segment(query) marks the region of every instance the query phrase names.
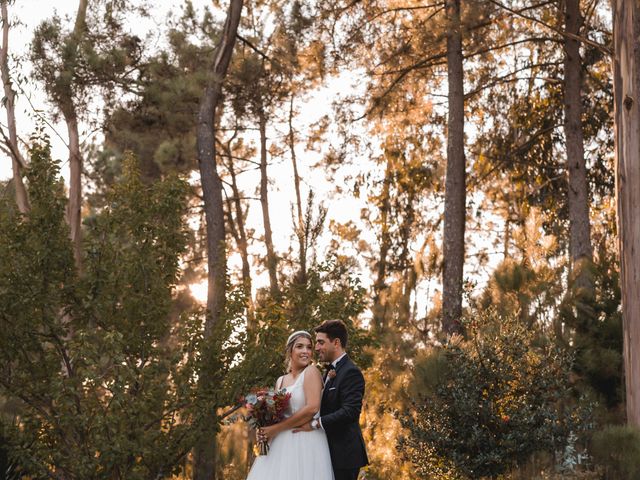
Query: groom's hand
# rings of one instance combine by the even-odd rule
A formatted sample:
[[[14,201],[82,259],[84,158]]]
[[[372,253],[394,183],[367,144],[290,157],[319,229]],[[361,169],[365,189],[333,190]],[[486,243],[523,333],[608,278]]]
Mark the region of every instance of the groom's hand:
[[[296,428],[293,431],[293,433],[302,432],[309,432],[313,430],[312,425],[311,427],[311,422],[308,422]]]

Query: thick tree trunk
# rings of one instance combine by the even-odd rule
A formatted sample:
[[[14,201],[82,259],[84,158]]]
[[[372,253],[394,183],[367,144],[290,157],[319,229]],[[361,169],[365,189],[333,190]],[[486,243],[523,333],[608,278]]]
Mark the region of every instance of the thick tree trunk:
[[[4,91],[9,137],[5,139],[12,158],[13,181],[15,190],[16,203],[20,212],[26,214],[29,210],[29,204],[27,192],[22,177],[22,170],[26,163],[19,150],[15,114],[15,93],[12,87],[9,71],[8,60],[9,20],[7,4],[7,0],[1,0],[2,28],[2,47],[0,51],[0,68]]]
[[[261,175],[260,188],[260,201],[262,209],[265,245],[267,250],[267,267],[270,283],[270,293],[274,298],[278,298],[280,294],[277,275],[277,258],[275,252],[273,243],[269,209],[268,192],[267,158],[266,131],[266,113],[261,109],[259,113],[260,155],[260,171]]]
[[[636,0],[613,0],[614,20],[614,100],[617,208],[620,258],[624,346],[624,365],[625,369],[627,422],[640,429],[640,294],[640,221],[640,129],[640,44],[636,40],[640,35],[640,2]]]
[[[222,84],[227,72],[235,44],[237,31],[243,6],[243,0],[231,0],[221,37],[213,53],[212,64],[208,72],[207,84],[200,102],[197,124],[197,152],[204,203],[207,238],[208,293],[207,298],[207,311],[204,334],[206,339],[210,339],[224,307],[225,291],[226,256],[222,184],[217,171],[215,119],[220,100]],[[211,480],[217,477],[217,458],[216,419],[211,416],[204,427],[205,433],[195,448],[194,457],[194,480]],[[202,376],[199,381],[204,391],[209,390],[212,386],[208,377]]]
[[[446,171],[443,243],[443,286],[442,329],[448,335],[455,333],[462,333],[462,326],[460,320],[462,309],[462,291],[465,249],[464,243],[466,208],[466,180],[464,142],[464,81],[461,26],[460,15],[460,0],[446,0],[445,6],[449,24],[449,32],[447,40],[448,94],[447,163]]]
[[[572,37],[566,36],[564,42],[565,59],[564,64],[564,100],[565,116],[564,129],[566,142],[568,181],[568,197],[571,261],[573,288],[579,302],[585,306],[590,304],[594,294],[591,273],[591,265],[593,257],[590,233],[589,196],[582,124],[582,109],[581,96],[583,83],[582,62],[580,54],[580,42],[573,37],[580,35],[583,22],[579,0],[565,0],[565,29]]]

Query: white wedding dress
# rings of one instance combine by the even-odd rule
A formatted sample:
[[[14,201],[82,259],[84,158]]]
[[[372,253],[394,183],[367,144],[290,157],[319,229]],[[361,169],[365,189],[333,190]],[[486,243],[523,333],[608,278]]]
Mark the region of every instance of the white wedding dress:
[[[271,442],[268,455],[257,457],[246,480],[334,480],[327,438],[323,429],[307,432],[299,432],[295,433],[291,430],[281,432]],[[305,369],[291,386],[284,389],[291,394],[289,416],[305,406],[305,397],[303,387]],[[306,368],[316,368],[312,366]]]

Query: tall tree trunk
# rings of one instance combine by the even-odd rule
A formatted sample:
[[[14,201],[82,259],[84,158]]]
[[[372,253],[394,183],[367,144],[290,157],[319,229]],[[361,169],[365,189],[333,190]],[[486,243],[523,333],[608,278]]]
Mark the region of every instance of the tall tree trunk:
[[[234,217],[232,213],[235,210],[235,220],[236,242],[240,253],[242,265],[242,278],[243,288],[247,297],[247,305],[249,312],[248,316],[249,322],[248,327],[252,327],[251,323],[253,309],[252,298],[252,283],[249,259],[248,250],[248,242],[246,233],[245,218],[244,212],[242,206],[240,191],[237,182],[237,175],[235,169],[232,153],[230,146],[226,144],[225,149],[228,159],[228,168],[231,179],[231,184],[233,196],[229,210],[230,222],[234,223]]]
[[[2,28],[2,47],[0,51],[0,69],[4,89],[5,103],[4,105],[7,113],[7,122],[9,137],[5,137],[5,141],[10,152],[12,160],[13,180],[15,191],[16,203],[20,212],[26,214],[29,210],[29,204],[27,192],[22,177],[22,171],[26,163],[19,150],[15,114],[15,93],[12,87],[9,71],[8,60],[9,22],[8,10],[7,6],[8,0],[1,0]]]
[[[391,241],[389,229],[388,219],[390,211],[390,190],[393,174],[393,163],[390,155],[388,156],[381,196],[379,202],[381,231],[380,236],[381,241],[379,255],[376,264],[376,278],[373,287],[374,292],[372,313],[373,315],[373,324],[377,332],[383,332],[386,328],[388,284],[387,286],[387,275],[388,253],[391,246]]]
[[[640,221],[640,129],[640,45],[636,40],[640,35],[640,6],[638,0],[613,0],[614,22],[614,100],[617,208],[621,278],[623,324],[627,422],[640,429],[640,295]]]
[[[278,298],[280,294],[277,275],[277,259],[273,245],[272,232],[269,209],[268,192],[267,158],[266,119],[266,115],[262,107],[259,112],[260,156],[260,171],[261,175],[260,188],[260,200],[263,218],[265,243],[267,251],[267,267],[270,283],[270,290],[271,294],[274,298]]]
[[[63,109],[63,115],[67,124],[69,143],[69,166],[70,172],[69,199],[67,212],[76,265],[80,271],[82,267],[82,244],[81,219],[82,197],[82,179],[83,161],[80,150],[80,143],[77,117],[75,111],[73,104],[69,103]]]
[[[573,289],[579,303],[588,309],[594,294],[591,267],[593,257],[590,233],[589,202],[589,192],[584,147],[582,120],[582,107],[581,98],[583,82],[582,61],[580,54],[580,43],[576,38],[580,33],[584,21],[580,11],[580,0],[565,0],[565,30],[570,35],[565,36],[564,45],[565,56],[564,63],[564,100],[565,116],[564,129],[566,142],[568,181],[568,197],[571,261]],[[584,317],[578,324],[584,324]]]
[[[59,90],[58,107],[62,113],[67,126],[69,142],[69,167],[70,171],[69,190],[69,200],[67,208],[67,219],[70,226],[70,234],[73,245],[75,262],[78,270],[82,270],[81,223],[82,193],[82,179],[83,161],[80,149],[80,144],[78,124],[78,118],[74,102],[71,82],[72,74],[76,67],[78,49],[86,30],[86,20],[88,4],[88,0],[80,0],[73,31],[69,43],[71,55],[66,58],[61,77],[65,79]]]
[[[466,180],[464,142],[464,81],[460,8],[461,0],[446,0],[445,7],[449,25],[447,42],[448,94],[447,167],[446,165],[443,245],[443,286],[442,329],[448,335],[455,333],[463,333],[460,319],[462,312],[462,291],[465,249],[464,243],[466,208]]]
[[[306,284],[307,280],[307,236],[305,230],[305,223],[302,204],[300,185],[300,178],[298,170],[297,159],[295,148],[295,134],[293,126],[294,108],[294,95],[292,94],[290,101],[288,124],[289,129],[288,138],[293,170],[294,184],[296,199],[296,209],[297,217],[296,234],[298,238],[299,246],[299,271],[297,280],[299,284]]]
[[[207,310],[204,333],[205,339],[210,339],[224,307],[226,258],[224,215],[222,191],[222,184],[217,171],[215,118],[220,101],[222,85],[232,56],[244,0],[231,0],[229,6],[222,34],[212,56],[212,62],[207,75],[207,83],[200,102],[197,123],[197,152],[204,203],[207,238],[207,257],[208,277]],[[205,433],[195,447],[194,456],[194,480],[211,480],[217,477],[217,457],[216,420],[212,414],[204,427]],[[210,377],[202,376],[199,381],[204,392],[213,388]]]

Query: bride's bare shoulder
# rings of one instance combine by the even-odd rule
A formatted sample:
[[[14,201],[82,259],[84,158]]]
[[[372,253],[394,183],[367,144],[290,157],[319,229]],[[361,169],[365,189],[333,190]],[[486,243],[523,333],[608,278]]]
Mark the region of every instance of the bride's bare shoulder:
[[[311,378],[316,378],[321,380],[322,376],[321,372],[320,371],[319,366],[315,365],[311,364],[313,365],[309,365],[306,369],[306,376],[310,377]]]

